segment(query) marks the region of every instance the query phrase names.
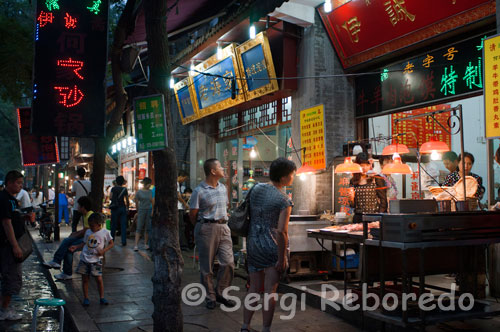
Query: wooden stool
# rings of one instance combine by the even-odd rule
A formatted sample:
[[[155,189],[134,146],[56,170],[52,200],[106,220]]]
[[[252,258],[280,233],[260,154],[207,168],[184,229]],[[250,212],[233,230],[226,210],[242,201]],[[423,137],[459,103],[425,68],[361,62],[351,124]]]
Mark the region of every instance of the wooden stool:
[[[36,300],[35,301],[35,307],[32,320],[31,329],[32,332],[36,332],[37,313],[40,306],[59,307],[60,311],[60,320],[59,318],[60,327],[59,332],[63,332],[64,324],[64,305],[66,304],[65,300],[56,298],[41,298]]]

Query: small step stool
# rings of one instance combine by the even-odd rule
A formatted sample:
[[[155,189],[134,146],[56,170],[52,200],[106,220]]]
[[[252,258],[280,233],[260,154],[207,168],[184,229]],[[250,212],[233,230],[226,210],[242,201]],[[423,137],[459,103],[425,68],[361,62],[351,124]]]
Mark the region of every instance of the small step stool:
[[[44,306],[55,307],[59,307],[60,311],[60,316],[59,320],[60,326],[59,332],[63,332],[64,324],[64,305],[66,304],[65,300],[57,298],[42,298],[35,300],[35,307],[32,320],[31,329],[32,332],[36,332],[36,329],[37,315],[39,307]]]

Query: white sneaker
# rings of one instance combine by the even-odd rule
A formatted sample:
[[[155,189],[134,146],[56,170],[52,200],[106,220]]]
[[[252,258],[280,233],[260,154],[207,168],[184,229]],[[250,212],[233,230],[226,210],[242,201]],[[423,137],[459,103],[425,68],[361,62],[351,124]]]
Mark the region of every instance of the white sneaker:
[[[138,249],[139,251],[138,246],[134,246],[133,250],[136,251],[138,251]]]
[[[13,320],[18,320],[22,319],[23,316],[17,313],[13,310],[12,309],[9,309],[5,310],[0,310],[0,320],[10,320],[15,321]]]
[[[68,275],[64,273],[62,273],[54,275],[55,278],[59,280],[70,280],[72,279],[72,275]]]
[[[53,261],[47,262],[43,262],[43,264],[45,267],[59,269],[61,268],[61,265],[58,263],[52,260]]]

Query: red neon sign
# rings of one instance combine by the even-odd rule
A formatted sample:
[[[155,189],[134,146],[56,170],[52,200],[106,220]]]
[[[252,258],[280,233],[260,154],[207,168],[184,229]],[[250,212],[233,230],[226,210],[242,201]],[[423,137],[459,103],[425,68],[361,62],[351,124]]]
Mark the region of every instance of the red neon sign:
[[[54,17],[52,13],[50,12],[46,13],[48,12],[41,11],[37,19],[38,23],[39,21],[39,26],[42,27],[46,26],[49,23],[53,23],[53,19]]]
[[[84,78],[80,73],[80,71],[83,67],[84,63],[83,61],[79,61],[73,60],[70,58],[66,60],[57,60],[57,66],[69,68],[74,68],[73,71],[74,73],[78,78],[83,80]]]
[[[59,86],[54,87],[54,89],[59,91],[59,96],[63,99],[61,99],[57,102],[68,108],[73,107],[79,104],[82,100],[84,96],[84,95],[79,88],[75,85],[74,87],[57,87]]]
[[[78,19],[74,18],[67,13],[66,14],[64,18],[65,22],[65,27],[68,29],[74,29],[78,26],[76,26],[77,20]]]

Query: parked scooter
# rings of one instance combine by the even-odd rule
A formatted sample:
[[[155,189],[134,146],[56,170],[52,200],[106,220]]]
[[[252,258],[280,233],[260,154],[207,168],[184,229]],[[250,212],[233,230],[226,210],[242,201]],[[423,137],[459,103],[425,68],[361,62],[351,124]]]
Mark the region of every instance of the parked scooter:
[[[48,207],[47,204],[41,204],[40,207],[42,210],[41,216],[38,220],[40,226],[39,227],[39,231],[40,237],[45,241],[43,242],[50,243],[54,241],[51,238],[54,231],[54,222],[53,218],[52,213],[51,213],[47,211]]]

